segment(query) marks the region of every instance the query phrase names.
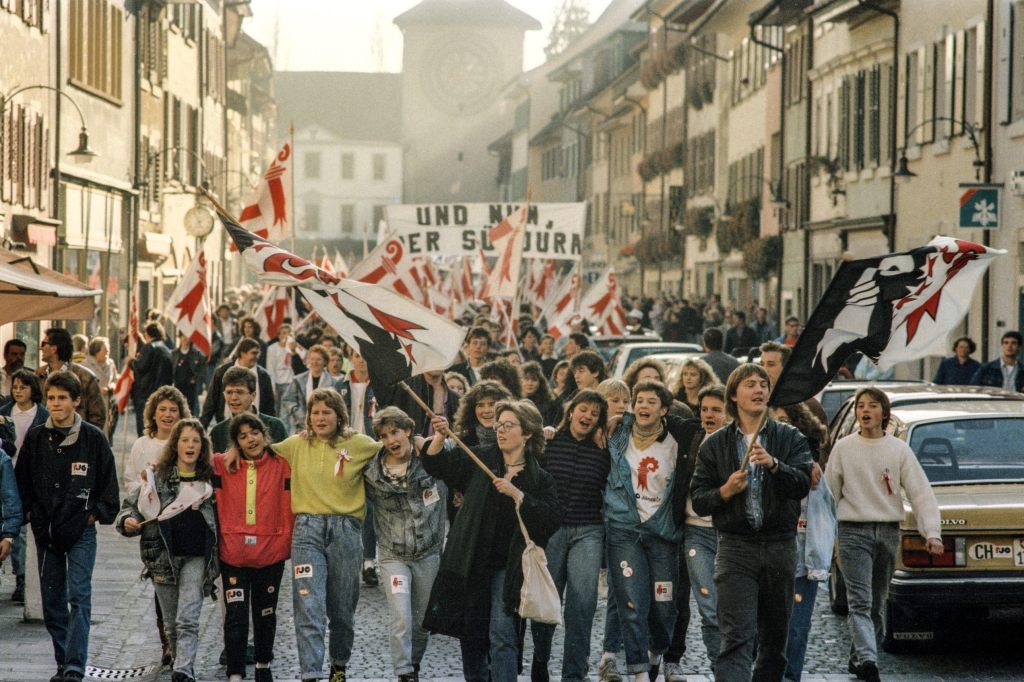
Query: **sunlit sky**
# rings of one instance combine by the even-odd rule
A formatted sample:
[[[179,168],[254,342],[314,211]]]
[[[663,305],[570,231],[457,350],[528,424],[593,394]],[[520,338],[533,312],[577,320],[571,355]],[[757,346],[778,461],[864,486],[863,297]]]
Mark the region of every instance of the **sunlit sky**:
[[[420,0],[252,0],[253,17],[246,20],[244,30],[270,49],[277,70],[368,71],[401,71],[402,34],[392,22],[393,18],[417,4]],[[557,9],[563,4],[563,0],[507,0],[513,5],[531,15],[543,24],[543,29],[526,33],[524,60],[524,68],[530,69],[544,61],[543,50]],[[589,0],[590,17],[593,22],[607,6],[611,0]]]

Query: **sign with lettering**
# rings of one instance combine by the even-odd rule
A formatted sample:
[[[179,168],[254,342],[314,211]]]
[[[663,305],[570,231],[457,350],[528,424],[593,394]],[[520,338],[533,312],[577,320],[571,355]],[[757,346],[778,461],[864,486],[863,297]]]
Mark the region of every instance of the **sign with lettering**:
[[[464,204],[434,204],[394,205],[386,207],[386,218],[389,231],[402,237],[412,256],[451,255],[479,255],[481,248],[486,255],[498,257],[497,251],[487,238],[488,230],[516,210],[520,204],[504,203],[468,203]],[[580,203],[542,203],[529,205],[522,257],[529,258],[565,260],[580,260],[586,220],[586,204]]]

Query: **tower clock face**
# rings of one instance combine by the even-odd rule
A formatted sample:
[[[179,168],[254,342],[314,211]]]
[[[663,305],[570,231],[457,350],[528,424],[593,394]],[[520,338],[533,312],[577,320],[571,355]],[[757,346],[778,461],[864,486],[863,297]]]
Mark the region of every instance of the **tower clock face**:
[[[428,50],[422,75],[422,85],[427,96],[442,110],[453,115],[473,115],[493,101],[498,83],[498,69],[485,44],[477,38],[462,36],[435,42]]]

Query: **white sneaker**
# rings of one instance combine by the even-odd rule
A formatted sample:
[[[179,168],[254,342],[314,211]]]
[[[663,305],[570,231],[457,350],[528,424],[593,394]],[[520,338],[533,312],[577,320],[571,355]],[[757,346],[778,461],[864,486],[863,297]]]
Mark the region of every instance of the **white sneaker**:
[[[681,666],[679,663],[666,663],[664,667],[664,674],[666,682],[685,682],[686,678]]]
[[[601,659],[598,670],[598,678],[600,682],[622,682],[622,675],[618,672],[615,658]]]

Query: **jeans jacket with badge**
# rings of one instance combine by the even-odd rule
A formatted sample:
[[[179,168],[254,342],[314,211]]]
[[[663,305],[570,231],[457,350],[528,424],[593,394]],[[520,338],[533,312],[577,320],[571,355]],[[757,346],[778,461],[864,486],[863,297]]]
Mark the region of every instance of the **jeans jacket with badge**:
[[[114,459],[107,440],[98,428],[83,421],[78,414],[66,435],[54,427],[52,419],[29,430],[22,445],[15,471],[24,514],[29,517],[35,538],[39,544],[61,553],[67,552],[77,543],[88,526],[90,515],[100,524],[113,524],[119,505],[119,491]]]
[[[143,576],[161,584],[177,584],[177,568],[173,560],[174,550],[169,539],[170,535],[158,520],[144,525],[141,530],[140,552],[144,567]],[[218,529],[215,504],[213,495],[200,503],[199,508],[209,531],[209,539],[204,574],[203,594],[207,596],[214,595],[213,583],[220,573],[218,549]],[[145,520],[138,508],[138,499],[145,486],[141,486],[126,498],[116,519],[115,528],[127,538],[140,533],[127,533],[124,524],[128,517],[133,518],[141,523]],[[175,467],[166,478],[157,473],[156,480],[156,489],[162,511],[178,496],[180,484],[179,474]]]
[[[412,454],[404,486],[394,483],[384,475],[383,464],[386,449],[382,448],[364,470],[364,483],[367,497],[374,505],[373,521],[378,545],[382,552],[399,559],[415,560],[441,551],[445,532],[447,489],[443,482],[427,474],[418,455]]]
[[[834,542],[837,532],[837,521],[834,497],[823,475],[816,488],[811,488],[809,494],[801,502],[801,514],[798,524],[796,577],[806,577],[810,580],[822,582],[828,579],[831,563]]]

